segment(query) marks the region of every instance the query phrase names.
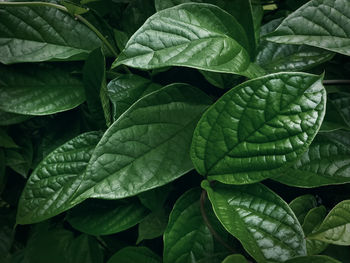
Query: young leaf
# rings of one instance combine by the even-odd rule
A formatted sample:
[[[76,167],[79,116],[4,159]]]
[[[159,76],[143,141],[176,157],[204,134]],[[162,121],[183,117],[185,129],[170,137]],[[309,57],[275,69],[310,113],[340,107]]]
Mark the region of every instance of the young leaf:
[[[122,249],[113,255],[107,262],[108,263],[134,263],[138,262],[149,263],[161,263],[161,258],[152,251],[146,247],[127,247]]]
[[[308,256],[298,257],[285,261],[285,263],[323,263],[341,263],[341,262],[337,260],[327,256],[321,255],[315,255],[313,256]]]
[[[251,77],[261,74],[261,70],[254,64],[250,62],[251,58],[248,53],[249,43],[246,35],[241,25],[237,22],[235,18],[217,7],[209,4],[188,3],[163,10],[150,17],[145,23],[130,39],[125,48],[111,67],[116,67],[122,64],[137,68],[147,69],[160,68],[168,66],[182,66],[217,72],[235,73],[249,77]]]
[[[345,200],[336,205],[329,213],[315,233],[310,234],[307,238],[312,239],[319,240],[327,243],[346,246],[350,246],[350,230],[349,232],[350,224],[350,200]]]
[[[68,221],[73,227],[81,232],[96,236],[114,234],[130,228],[139,223],[149,212],[137,199],[111,201],[111,200],[88,199],[81,204],[69,211],[67,219]]]
[[[164,263],[174,263],[191,262],[191,258],[197,261],[210,256],[214,249],[213,237],[205,224],[201,214],[199,200],[201,192],[197,187],[196,189],[192,189],[180,197],[175,204],[169,218],[169,222],[164,234],[164,250],[163,259]]]
[[[117,120],[123,112],[124,112],[135,102],[139,99],[152,92],[160,89],[162,86],[142,77],[137,75],[129,74],[127,75],[122,75],[114,79],[108,83],[107,87],[109,99],[111,100],[113,107],[113,116],[114,120]]]
[[[55,60],[80,60],[85,58],[89,52],[100,46],[101,42],[95,33],[82,24],[69,14],[55,8],[44,6],[5,6],[0,3],[0,62],[7,64],[23,62],[33,62]]]
[[[58,66],[48,65],[32,65],[28,66],[23,64],[14,66],[0,66],[1,79],[0,86],[0,110],[19,114],[34,115],[46,115],[64,111],[71,109],[81,104],[85,99],[84,89],[81,81],[70,74],[71,68],[67,66],[63,68]]]
[[[291,186],[304,187],[308,188],[334,184],[341,184],[350,182],[349,171],[350,173],[350,149],[344,146],[335,144],[329,141],[319,141],[312,143],[306,153],[291,167],[282,173],[282,175],[272,179]]]
[[[303,231],[295,215],[286,203],[277,195],[262,184],[253,184],[240,186],[226,185],[218,183],[211,187],[208,181],[203,181],[202,186],[207,192],[216,215],[228,232],[239,239],[246,251],[258,262],[282,262],[293,257],[306,255],[306,246]]]
[[[191,156],[194,166],[201,175],[208,175],[209,179],[231,184],[243,184],[257,182],[280,173],[299,158],[309,146],[319,129],[325,113],[326,94],[322,84],[322,77],[303,73],[281,73],[269,75],[249,81],[235,87],[224,95],[204,113],[195,130],[191,148]]]
[[[93,154],[79,189],[75,194],[76,202],[91,197],[109,199],[119,199],[135,195],[140,193],[167,184],[194,168],[188,155],[194,128],[201,115],[211,102],[208,96],[194,87],[184,84],[172,84],[150,94],[139,100],[123,114],[119,118],[105,133],[95,150]]]
[[[317,201],[315,197],[313,195],[307,194],[308,195],[303,195],[296,198],[289,203],[289,207],[290,207],[296,216],[301,225],[302,224],[303,224],[305,217],[309,211],[317,206]]]
[[[100,132],[90,132],[82,134],[59,147],[51,153],[38,165],[29,178],[20,198],[17,215],[17,224],[28,224],[38,222],[56,215],[72,207],[68,201],[69,201],[78,186],[76,178],[83,174],[93,151],[101,136]]]
[[[289,44],[304,44],[321,48],[340,53],[346,55],[350,56],[350,51],[349,47],[350,43],[350,28],[347,26],[350,22],[350,2],[347,0],[311,0],[287,17],[275,31],[267,39],[274,42]]]

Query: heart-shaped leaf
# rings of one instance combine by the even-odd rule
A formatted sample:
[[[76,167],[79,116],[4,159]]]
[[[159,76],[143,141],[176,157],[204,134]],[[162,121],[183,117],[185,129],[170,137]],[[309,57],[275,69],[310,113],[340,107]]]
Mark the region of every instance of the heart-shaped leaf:
[[[239,239],[246,251],[258,262],[264,263],[271,262],[283,262],[293,257],[306,255],[306,245],[303,231],[295,215],[286,203],[277,195],[262,184],[253,184],[240,186],[226,185],[218,183],[211,187],[208,181],[203,181],[202,186],[207,192],[216,215],[228,232]]]
[[[320,128],[325,112],[326,94],[321,81],[323,77],[302,73],[279,73],[269,75],[249,81],[235,87],[224,95],[204,113],[197,126],[194,133],[191,150],[191,157],[196,170],[203,175],[207,175],[209,179],[231,184],[243,184],[256,182],[280,173],[299,158],[305,152]]]

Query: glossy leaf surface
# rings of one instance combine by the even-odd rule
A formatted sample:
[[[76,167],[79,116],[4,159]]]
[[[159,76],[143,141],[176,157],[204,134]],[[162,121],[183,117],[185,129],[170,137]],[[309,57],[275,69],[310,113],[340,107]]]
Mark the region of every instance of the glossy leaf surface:
[[[70,74],[70,68],[57,66],[45,65],[33,65],[27,68],[25,65],[5,66],[0,66],[1,79],[0,86],[0,110],[19,114],[34,115],[46,115],[64,111],[71,109],[81,104],[85,99],[85,95],[82,82],[78,79]]]
[[[189,155],[189,150],[194,128],[201,115],[211,101],[207,95],[195,88],[185,84],[172,84],[148,95],[140,100],[131,107],[107,130],[94,151],[80,188],[75,195],[78,201],[91,197],[109,199],[119,199],[134,195],[166,184],[176,179],[193,168]]]
[[[80,135],[70,141],[59,147],[48,155],[35,169],[28,180],[21,197],[17,214],[17,223],[22,224],[26,224],[38,222],[56,215],[72,207],[69,201],[78,186],[75,182],[80,182],[75,180],[84,173],[93,151],[101,136],[100,132],[89,132]]]
[[[270,37],[268,37],[268,40],[280,43],[293,44],[304,44],[326,49],[346,55],[350,55],[350,28],[348,25],[350,22],[350,2],[347,0],[311,0],[287,17]]]
[[[350,246],[350,200],[345,200],[336,205],[329,213],[324,220],[316,232],[308,236],[308,238],[322,241],[328,243],[339,245]]]
[[[341,184],[350,182],[350,152],[349,148],[344,146],[335,144],[331,142],[323,141],[325,142],[316,142],[312,143],[308,150],[293,166],[289,168],[280,176],[273,179],[282,183],[293,186],[302,187],[317,187],[325,185],[337,184]]]
[[[138,223],[149,213],[148,209],[141,205],[137,199],[133,199],[120,201],[108,200],[88,199],[81,204],[69,211],[67,220],[74,228],[84,233],[97,236],[117,233],[123,231],[132,227]]]
[[[262,184],[254,184],[241,186],[225,185],[217,183],[211,188],[208,181],[203,181],[202,186],[207,192],[216,215],[228,232],[239,239],[246,251],[258,262],[282,262],[293,257],[306,255],[306,246],[302,229],[295,215],[286,203],[278,196]]]
[[[224,95],[204,113],[195,130],[191,150],[191,157],[197,171],[203,175],[208,175],[209,179],[231,184],[243,184],[256,182],[280,173],[289,165],[294,162],[305,152],[318,131],[325,113],[325,91],[321,82],[321,77],[302,73],[281,73],[269,75],[249,81],[235,87]]]
[[[169,218],[169,222],[164,234],[164,250],[163,257],[164,263],[175,263],[190,262],[192,258],[196,261],[210,256],[214,249],[214,243],[213,238],[209,230],[205,224],[201,214],[199,200],[201,192],[200,189],[192,189],[180,197],[175,204]]]
[[[163,10],[150,17],[140,29],[131,37],[122,53],[113,64],[113,68],[122,64],[132,67],[146,69],[160,68],[168,66],[182,66],[217,72],[235,73],[249,77],[252,77],[261,73],[257,66],[250,62],[251,59],[247,50],[249,46],[248,40],[243,28],[232,16],[215,6],[207,4],[188,3]]]
[[[146,247],[127,247],[122,249],[113,255],[107,262],[108,263],[133,263],[137,262],[150,263],[161,263],[161,258],[152,251]]]
[[[100,41],[96,34],[69,14],[52,7],[36,6],[6,6],[0,5],[0,62],[7,64],[23,62],[33,62],[53,60],[80,60],[85,58],[89,52],[101,45]]]

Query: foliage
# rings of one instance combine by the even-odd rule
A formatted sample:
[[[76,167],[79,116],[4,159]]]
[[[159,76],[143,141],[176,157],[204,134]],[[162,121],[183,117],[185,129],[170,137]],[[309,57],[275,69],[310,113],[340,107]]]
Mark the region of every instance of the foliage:
[[[350,262],[350,121],[350,80],[345,79],[350,73],[350,0],[344,0],[146,0],[116,0],[26,1],[0,0],[0,260],[5,263],[69,262],[196,263]]]

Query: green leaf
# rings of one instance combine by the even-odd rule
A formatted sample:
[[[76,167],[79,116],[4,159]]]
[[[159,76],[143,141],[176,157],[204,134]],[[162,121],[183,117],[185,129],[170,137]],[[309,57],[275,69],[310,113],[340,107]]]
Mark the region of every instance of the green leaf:
[[[68,202],[74,193],[78,186],[79,180],[75,180],[84,173],[92,152],[99,140],[101,135],[99,132],[89,132],[80,135],[59,147],[47,156],[44,159],[35,169],[28,180],[19,202],[17,216],[17,224],[28,224],[38,222],[56,215],[72,207],[72,205]]]
[[[239,254],[233,254],[235,255],[231,255],[225,258],[222,262],[223,263],[248,263],[248,262],[245,257]]]
[[[123,231],[132,227],[139,223],[149,212],[137,199],[123,200],[108,200],[88,199],[81,204],[75,207],[68,212],[67,220],[73,227],[81,232],[96,236],[114,234]]]
[[[172,84],[148,95],[139,100],[132,106],[107,130],[94,151],[79,189],[75,194],[76,202],[91,197],[109,199],[119,199],[135,195],[140,193],[167,184],[194,168],[188,155],[194,128],[201,115],[211,102],[208,96],[197,89],[186,84]]]
[[[201,193],[200,189],[196,188],[188,191],[179,198],[175,204],[169,218],[169,222],[164,234],[164,244],[163,263],[177,263],[197,261],[210,256],[214,250],[214,243],[213,238],[209,230],[205,224],[201,214],[199,198]]]
[[[96,128],[104,129],[106,127],[106,123],[110,126],[111,120],[110,106],[107,93],[106,80],[105,59],[101,47],[91,52],[85,63],[83,70],[83,80],[87,103],[90,115],[90,121],[95,124]]]
[[[260,44],[258,53],[256,58],[256,62],[264,69],[268,72],[293,71],[302,71],[316,66],[333,58],[334,57],[334,53],[321,49],[313,47],[302,45],[292,45],[280,44],[264,41]]]
[[[127,247],[122,249],[113,255],[107,262],[108,263],[134,263],[138,262],[147,263],[161,263],[161,258],[152,251],[146,247]]]
[[[326,243],[334,244],[338,245],[349,246],[350,244],[350,200],[346,200],[339,203],[331,210],[317,230],[317,231],[308,236],[309,239],[313,239],[322,241]]]
[[[223,0],[155,0],[155,6],[157,11],[159,11],[185,3],[193,2],[202,3],[207,3],[215,5],[219,7],[233,16],[242,27],[245,30],[248,40],[250,46],[248,50],[253,59],[255,55],[255,43],[256,43],[254,31],[255,31],[253,20],[254,19],[253,12],[253,5],[251,4],[251,0],[244,1],[238,0],[229,0],[231,1]]]
[[[123,113],[134,103],[139,99],[152,92],[160,89],[162,86],[137,75],[129,74],[127,75],[122,75],[114,79],[108,83],[107,87],[109,99],[111,100],[113,107],[113,117],[116,121],[120,116]]]
[[[306,194],[308,195],[303,195],[296,198],[289,203],[289,205],[292,210],[296,216],[301,225],[302,224],[303,224],[305,217],[309,211],[317,206],[317,202],[316,198],[312,195],[310,194]]]
[[[84,102],[85,96],[82,82],[70,74],[72,69],[68,66],[62,67],[58,65],[30,65],[30,66],[22,64],[14,66],[0,66],[1,79],[0,86],[0,110],[19,114],[34,115],[46,115],[64,111],[74,108]]]
[[[276,30],[268,39],[270,41],[288,44],[304,44],[321,48],[340,53],[346,55],[350,56],[350,28],[347,26],[350,22],[350,2],[347,0],[311,0],[287,17]]]
[[[317,187],[325,185],[349,183],[350,179],[349,175],[350,169],[350,148],[340,145],[335,144],[329,141],[319,141],[312,143],[307,151],[293,166],[289,168],[280,176],[272,179],[291,186],[304,187],[308,188],[313,187]]]
[[[16,114],[17,113],[13,113],[2,111],[0,110],[0,126],[12,125],[15,124],[20,123],[32,117],[29,117],[31,116]]]
[[[302,225],[303,231],[306,236],[310,234],[315,231],[320,224],[321,224],[327,213],[327,209],[323,206],[319,206],[319,207],[312,208],[307,214]],[[317,240],[313,240],[307,239],[306,242],[307,251],[308,255],[313,255],[321,253],[328,245],[328,244]]]
[[[261,70],[254,64],[250,62],[251,59],[246,49],[249,48],[249,43],[243,28],[232,16],[215,6],[207,4],[188,3],[163,10],[150,17],[145,23],[130,39],[125,48],[111,67],[116,67],[122,64],[137,68],[147,69],[160,68],[168,66],[182,66],[217,72],[235,73],[249,77],[251,77],[261,74]]]
[[[7,64],[23,62],[33,62],[55,60],[80,60],[85,58],[89,52],[101,45],[100,41],[96,34],[78,21],[74,19],[74,17],[67,13],[51,7],[41,6],[5,6],[0,3],[0,62]]]
[[[303,73],[280,73],[269,75],[243,83],[230,90],[205,112],[199,122],[194,133],[191,150],[191,157],[196,170],[203,175],[207,175],[209,179],[231,184],[243,184],[257,182],[275,175],[279,174],[299,158],[307,149],[318,131],[325,113],[326,92],[322,85],[322,77]]]
[[[146,239],[153,239],[163,235],[168,223],[168,213],[163,209],[159,209],[159,210],[151,213],[143,219],[140,223],[138,227],[138,236],[136,244],[138,244],[142,241]]]
[[[282,262],[293,257],[306,255],[306,246],[303,231],[296,217],[293,212],[283,200],[268,188],[261,184],[254,184],[239,186],[225,185],[218,183],[211,187],[208,181],[203,181],[202,186],[207,192],[215,213],[218,218],[229,233],[236,237],[240,241],[247,252],[258,262]]]
[[[315,255],[313,256],[306,256],[294,258],[289,260],[285,261],[285,263],[311,263],[309,262],[316,263],[341,263],[341,262],[330,257],[322,255]]]

